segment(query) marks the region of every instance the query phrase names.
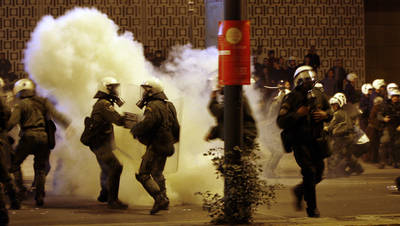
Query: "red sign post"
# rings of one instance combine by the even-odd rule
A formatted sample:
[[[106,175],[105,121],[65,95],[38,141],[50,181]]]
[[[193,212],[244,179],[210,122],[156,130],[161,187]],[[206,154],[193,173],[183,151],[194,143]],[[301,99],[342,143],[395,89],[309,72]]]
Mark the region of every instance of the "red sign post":
[[[226,20],[219,23],[218,39],[219,59],[219,84],[224,85],[249,85],[251,77],[250,66],[251,66],[250,59],[250,22],[247,20],[243,21],[237,20]]]

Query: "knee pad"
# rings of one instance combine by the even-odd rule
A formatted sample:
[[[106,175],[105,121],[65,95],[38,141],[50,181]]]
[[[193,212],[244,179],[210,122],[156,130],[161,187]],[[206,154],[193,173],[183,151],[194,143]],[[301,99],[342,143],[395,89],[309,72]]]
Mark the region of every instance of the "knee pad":
[[[156,174],[154,175],[152,174],[153,179],[158,182],[164,182],[165,180],[165,178],[162,173],[160,174]]]
[[[141,183],[143,184],[144,183],[148,180],[150,179],[150,175],[146,174],[135,174],[136,179]]]

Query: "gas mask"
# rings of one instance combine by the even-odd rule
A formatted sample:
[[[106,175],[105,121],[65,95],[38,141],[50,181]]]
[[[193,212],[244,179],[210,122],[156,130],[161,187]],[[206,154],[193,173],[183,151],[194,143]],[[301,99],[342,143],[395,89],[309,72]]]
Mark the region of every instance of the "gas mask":
[[[160,81],[157,79],[151,79],[149,80],[144,82],[140,87],[140,93],[141,99],[135,104],[141,109],[143,109],[144,105],[145,107],[152,96],[153,98],[153,96],[163,92],[163,88]]]
[[[116,103],[120,108],[125,102],[120,96],[119,98],[120,89],[120,85],[118,84],[111,84],[113,85],[108,85],[107,88],[108,93],[111,97],[114,103]]]
[[[148,98],[152,96],[151,91],[151,87],[146,86],[142,85],[140,89],[140,93],[141,99],[136,103],[137,107],[140,107],[138,108],[143,109],[145,105],[146,106],[148,99]]]
[[[312,89],[315,83],[316,78],[316,74],[310,66],[300,66],[296,71],[294,75],[294,82],[295,86],[301,87],[307,91]]]
[[[139,109],[143,109],[144,105],[145,107],[147,103],[148,102],[143,99],[140,99],[136,104]]]

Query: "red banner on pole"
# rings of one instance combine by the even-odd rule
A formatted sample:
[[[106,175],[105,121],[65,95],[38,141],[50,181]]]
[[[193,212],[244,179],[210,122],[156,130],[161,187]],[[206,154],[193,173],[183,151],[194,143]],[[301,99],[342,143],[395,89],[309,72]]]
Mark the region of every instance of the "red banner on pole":
[[[250,66],[251,68],[250,53],[250,23],[248,20],[244,21],[234,20],[219,21],[218,41],[219,57],[219,84],[224,85],[249,85],[251,77]]]

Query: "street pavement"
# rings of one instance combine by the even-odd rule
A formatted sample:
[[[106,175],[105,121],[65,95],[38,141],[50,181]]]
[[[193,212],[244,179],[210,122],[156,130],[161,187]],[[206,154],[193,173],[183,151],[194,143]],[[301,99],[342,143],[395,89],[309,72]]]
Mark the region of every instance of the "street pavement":
[[[279,183],[285,186],[278,191],[276,203],[269,208],[265,206],[260,207],[254,218],[254,224],[259,225],[400,225],[400,192],[388,191],[386,187],[393,184],[396,177],[400,175],[400,169],[394,169],[390,167],[385,169],[379,169],[371,164],[364,164],[365,170],[363,175],[334,179],[327,179],[320,183],[317,188],[318,201],[321,217],[317,219],[307,218],[305,211],[296,212],[293,207],[293,197],[290,189],[301,180],[297,168],[279,168],[280,178],[267,179],[270,184]],[[128,210],[109,210],[106,205],[85,197],[73,196],[61,196],[52,194],[50,189],[47,195],[44,208],[36,208],[33,199],[25,201],[21,210],[10,210],[11,225],[35,225],[121,225],[206,225],[211,220],[198,204],[184,205],[172,205],[168,211],[163,211],[156,215],[149,215],[150,206],[130,206]]]

